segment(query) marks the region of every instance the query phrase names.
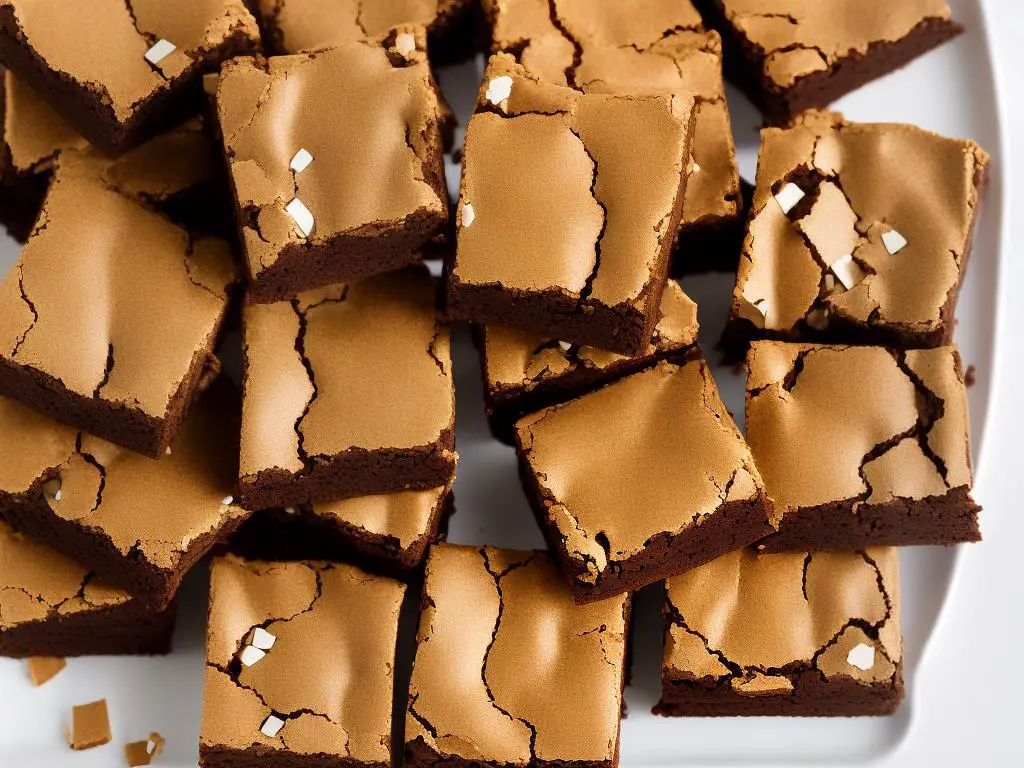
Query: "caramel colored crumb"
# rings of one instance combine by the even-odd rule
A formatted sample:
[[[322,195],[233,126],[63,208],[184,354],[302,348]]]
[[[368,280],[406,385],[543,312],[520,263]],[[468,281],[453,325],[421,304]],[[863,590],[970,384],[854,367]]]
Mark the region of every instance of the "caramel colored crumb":
[[[134,768],[140,766],[147,766],[163,751],[165,740],[159,733],[154,732],[149,735],[147,740],[132,742],[125,745],[124,750],[126,760],[129,767]]]
[[[48,682],[60,673],[67,665],[66,660],[61,657],[32,657],[27,660],[28,672],[33,685],[38,687]]]
[[[102,699],[91,703],[73,707],[72,716],[72,725],[70,731],[65,730],[65,735],[69,745],[73,750],[84,750],[103,745],[109,743],[112,737],[106,700]]]

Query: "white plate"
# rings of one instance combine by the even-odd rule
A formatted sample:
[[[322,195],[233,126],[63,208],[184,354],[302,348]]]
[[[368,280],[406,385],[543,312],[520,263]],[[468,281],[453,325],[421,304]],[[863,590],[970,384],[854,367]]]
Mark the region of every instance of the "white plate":
[[[186,578],[173,655],[159,659],[103,658],[73,660],[59,677],[39,690],[30,687],[22,662],[0,660],[0,766],[71,764],[85,768],[123,764],[120,745],[158,730],[168,741],[160,766],[195,766],[201,708],[206,585],[203,567]],[[661,648],[660,606],[655,590],[647,590],[637,599],[633,680],[626,693],[630,716],[623,723],[621,757],[623,767],[655,765],[865,764],[891,753],[907,735],[916,706],[916,671],[944,603],[958,558],[955,550],[917,547],[903,552],[903,623],[906,646],[907,701],[897,715],[882,719],[791,719],[781,718],[659,719],[649,712],[658,695]],[[888,77],[864,88],[836,104],[851,120],[911,122],[947,135],[974,138],[999,159],[998,109],[987,39],[979,0],[949,0],[956,18],[968,27],[967,34]],[[460,464],[456,492],[458,512],[452,521],[451,541],[521,547],[544,545],[520,487],[513,451],[491,440],[484,420],[478,360],[465,332],[460,329],[455,346]],[[969,392],[976,463],[980,457],[988,412],[996,314],[999,233],[1004,201],[1001,170],[997,165],[982,212],[970,269],[961,297],[957,338],[966,362],[976,366],[978,382]],[[72,705],[103,697],[109,702],[115,740],[106,747],[72,755],[63,744],[61,731]],[[714,344],[723,324],[732,283],[728,276],[714,275],[684,280],[684,287],[699,304],[705,343]],[[756,162],[758,115],[742,97],[729,92],[742,172],[752,179]],[[446,94],[463,121],[474,99],[482,65],[480,61],[441,73]],[[742,378],[720,367],[715,374],[727,403],[742,423]],[[0,243],[0,267],[6,269],[17,257],[14,243]],[[458,170],[449,166],[449,180],[454,193]]]

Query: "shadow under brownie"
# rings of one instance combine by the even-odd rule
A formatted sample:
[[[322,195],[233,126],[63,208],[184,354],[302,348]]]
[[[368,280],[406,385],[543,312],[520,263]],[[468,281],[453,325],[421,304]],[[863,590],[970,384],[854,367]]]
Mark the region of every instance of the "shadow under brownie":
[[[407,491],[308,504],[295,507],[262,510],[253,514],[229,539],[230,551],[251,559],[301,560],[340,560],[353,563],[369,571],[404,579],[421,566],[429,546],[444,539],[450,515],[454,513],[454,501],[449,486],[422,491]]]

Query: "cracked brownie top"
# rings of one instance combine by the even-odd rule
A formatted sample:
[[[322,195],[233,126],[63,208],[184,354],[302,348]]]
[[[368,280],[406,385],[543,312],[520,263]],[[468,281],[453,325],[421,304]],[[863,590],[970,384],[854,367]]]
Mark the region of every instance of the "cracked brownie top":
[[[622,355],[593,347],[573,345],[557,340],[545,340],[534,335],[496,325],[488,325],[483,330],[486,384],[493,397],[530,391],[540,384],[566,376],[579,369],[607,369],[629,359]],[[669,280],[661,300],[661,318],[656,327],[651,342],[642,356],[653,356],[690,347],[698,342],[697,305],[685,294],[677,281]]]
[[[171,194],[192,178],[188,153],[167,172],[157,172],[151,158],[188,139],[185,134],[170,134],[147,146],[114,162],[92,152],[63,152],[37,224],[19,258],[0,286],[0,357],[4,362],[38,371],[78,396],[118,403],[163,420],[186,384],[197,356],[210,352],[228,301],[228,290],[236,276],[229,245],[218,239],[195,236],[144,206],[141,201]]]
[[[433,760],[453,758],[514,766],[540,763],[610,763],[617,756],[629,597],[622,595],[586,606],[575,605],[567,585],[547,553],[438,545],[432,549],[427,563],[423,605],[410,691],[406,733],[407,751],[427,752]]]
[[[909,346],[936,346],[951,340],[955,302],[966,264],[977,205],[988,167],[989,156],[972,141],[945,138],[910,125],[850,123],[835,113],[808,113],[789,128],[768,128],[763,131],[755,195],[732,302],[731,320],[746,322],[752,333],[799,339],[836,330]]]
[[[954,347],[895,352],[881,347],[839,347],[755,341],[749,354],[746,415],[747,437],[768,492],[782,514],[792,510],[854,499],[867,504],[879,504],[898,499],[921,499],[944,495],[955,488],[970,488],[972,482],[966,393],[960,356]]]
[[[664,674],[671,680],[709,684],[727,682],[737,695],[791,695],[796,678],[809,671],[829,679],[845,677],[864,685],[887,683],[895,678],[903,655],[899,623],[898,551],[894,548],[875,548],[860,552],[835,551],[806,553],[760,554],[743,547],[667,582]]]
[[[39,498],[64,526],[71,526],[98,538],[126,558],[142,561],[162,571],[175,571],[185,556],[194,563],[202,554],[195,547],[209,548],[223,529],[247,514],[233,502],[231,494],[236,480],[235,447],[237,443],[237,403],[228,386],[217,384],[195,404],[168,453],[158,461],[50,420],[8,398],[0,398],[0,433],[5,434],[0,472],[0,497]]]
[[[737,217],[739,204],[739,176],[723,83],[721,39],[716,32],[704,33],[698,13],[687,0],[642,0],[596,3],[585,0],[483,0],[492,27],[492,51],[510,53],[531,75],[552,83],[569,86],[588,93],[616,93],[642,95],[689,94],[695,99],[696,120],[689,164],[690,176],[686,191],[683,226],[712,218]]]
[[[500,75],[492,68],[485,86],[487,104],[471,118],[467,131],[458,216],[458,249],[451,272],[453,281],[474,284],[499,284],[506,290],[555,292],[582,303],[587,300],[613,307],[624,305],[643,310],[650,294],[664,285],[664,242],[674,237],[687,156],[692,98],[591,95],[533,80],[518,73]]]
[[[530,471],[537,477],[548,521],[574,567],[573,578],[594,585],[607,573],[614,573],[619,563],[643,552],[655,537],[678,534],[703,524],[730,501],[756,501],[764,496],[764,487],[750,451],[721,401],[706,361],[699,359],[680,365],[666,362],[572,401],[525,417],[516,424],[518,444]],[[764,516],[774,522],[769,506]]]
[[[920,25],[933,20],[950,21],[950,11],[946,0],[820,0],[774,0],[768,4],[763,0],[700,0],[715,5],[728,23],[742,36],[746,48],[754,49],[762,61],[762,75],[779,88],[789,88],[801,77],[827,70],[843,59],[856,55],[865,56],[873,45],[899,42]]]
[[[370,575],[351,565],[314,562],[266,563],[227,556],[216,559],[212,565],[204,708],[201,730],[201,749],[245,750],[254,747],[305,755],[347,759],[355,763],[390,765],[393,673],[399,614],[406,586],[394,580]]]
[[[382,42],[356,42],[315,54],[274,57],[265,63],[249,57],[232,60],[225,65],[217,94],[218,111],[236,196],[249,273],[256,281],[286,255],[302,255],[341,237],[370,242],[376,237],[436,218],[440,229],[447,219],[447,198],[439,191],[444,190],[439,127],[443,116],[424,51],[423,35],[406,33],[408,47],[397,34]],[[317,264],[310,256],[310,269]]]
[[[0,21],[54,73],[94,92],[98,109],[111,110],[117,123],[127,123],[143,103],[181,79],[208,68],[208,60],[220,58],[220,49],[240,37],[257,47],[260,35],[255,21],[242,0],[124,0],[90,0],[86,2],[62,2],[58,0],[1,0]],[[153,49],[162,40],[172,45],[167,53],[166,45]]]
[[[444,13],[450,13],[452,7],[466,4],[467,0],[258,0],[261,22],[274,51],[280,53],[295,53],[321,50],[360,40],[385,37],[393,28],[411,25],[429,27]]]
[[[436,285],[425,269],[417,268],[302,294],[291,302],[247,306],[244,310],[246,368],[240,470],[244,478],[275,467],[299,475],[318,460],[349,451],[400,450],[445,443],[454,425],[454,386],[451,366],[449,330],[436,311]]]
[[[105,609],[128,602],[132,599],[128,593],[98,579],[85,567],[46,546],[15,532],[4,523],[0,521],[0,632],[28,623]]]

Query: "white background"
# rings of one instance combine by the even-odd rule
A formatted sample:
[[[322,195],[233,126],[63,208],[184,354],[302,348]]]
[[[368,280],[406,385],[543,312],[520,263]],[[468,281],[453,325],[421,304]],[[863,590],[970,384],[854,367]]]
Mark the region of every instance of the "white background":
[[[1024,501],[1021,432],[1024,427],[1021,399],[1024,305],[1016,296],[1024,282],[1024,258],[1018,246],[1024,239],[1024,155],[1017,137],[1024,136],[1024,0],[984,0],[1002,114],[1002,141],[987,142],[997,164],[992,188],[1004,196],[1008,217],[986,212],[986,225],[1007,227],[982,238],[994,245],[1002,233],[995,363],[983,351],[989,326],[972,316],[961,330],[971,338],[967,362],[979,362],[979,384],[972,392],[972,404],[985,401],[984,388],[993,383],[985,427],[984,448],[978,469],[976,495],[983,508],[983,543],[951,551],[909,554],[919,567],[905,613],[920,644],[907,649],[914,666],[907,702],[896,718],[826,723],[795,720],[655,720],[646,713],[656,680],[658,629],[653,625],[638,649],[640,679],[630,692],[631,714],[624,725],[623,768],[657,764],[716,765],[805,765],[868,764],[889,766],[1024,765],[1019,729],[1024,714],[1015,661],[1024,648]],[[75,659],[61,676],[40,690],[29,687],[21,664],[0,659],[0,766],[123,766],[120,745],[157,729],[169,737],[168,752],[158,764],[183,768],[193,764],[201,699],[204,579],[200,572],[187,579],[182,602],[187,608],[176,637],[176,653],[166,659]],[[507,449],[481,442],[471,458],[464,449],[457,499],[488,500],[482,505],[461,505],[452,532],[460,542],[490,541],[514,547],[542,544],[524,508]],[[849,100],[851,118],[914,121],[922,106],[947,115],[938,122],[956,124],[955,112],[983,108],[965,93],[964,78],[986,91],[990,76],[977,55],[982,26],[972,24],[970,43],[933,55],[920,94],[900,86],[891,92],[877,83]],[[103,696],[109,698],[116,741],[101,749],[73,755],[62,744],[60,731],[71,705]],[[458,347],[460,447],[465,449],[483,437],[479,414],[479,383],[463,336]],[[705,293],[720,292],[722,278],[683,283],[700,303]],[[980,318],[991,309],[972,297],[991,295],[971,288],[968,310]],[[975,261],[970,279],[996,282],[990,268]],[[738,384],[720,375],[729,403],[735,409]],[[508,506],[517,519],[500,525],[493,518]],[[956,15],[975,5],[974,0],[951,0]],[[749,177],[751,136],[741,139]],[[488,476],[473,469],[492,463],[502,471]],[[738,127],[752,117],[737,106],[735,118]],[[639,613],[656,622],[656,605]],[[951,573],[948,600],[940,602]],[[934,573],[935,584],[920,583]],[[933,596],[935,605],[919,604]]]

